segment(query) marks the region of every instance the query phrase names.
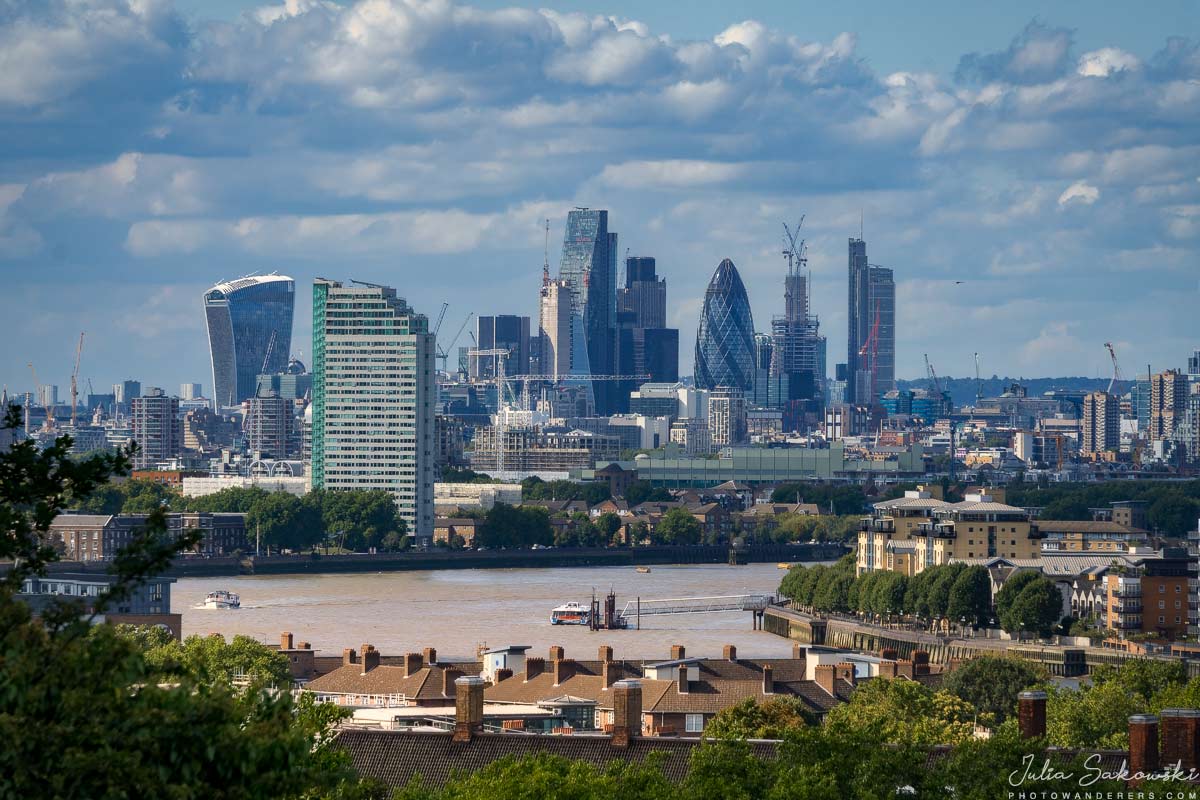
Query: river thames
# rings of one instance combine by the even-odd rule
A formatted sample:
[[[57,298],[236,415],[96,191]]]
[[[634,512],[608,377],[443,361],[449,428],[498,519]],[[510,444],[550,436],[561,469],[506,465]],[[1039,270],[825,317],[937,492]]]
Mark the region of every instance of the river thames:
[[[288,631],[326,655],[340,655],[342,648],[371,643],[388,656],[434,646],[444,657],[473,656],[478,646],[531,645],[537,652],[561,644],[570,658],[593,659],[599,644],[612,644],[618,658],[665,658],[671,644],[685,644],[689,655],[720,656],[723,644],[734,644],[745,657],[789,656],[791,643],[771,634],[753,630],[750,612],[727,612],[643,617],[641,630],[591,631],[583,626],[550,626],[550,609],[571,600],[587,604],[593,595],[616,591],[619,610],[630,600],[775,593],[784,572],[773,563],[738,566],[710,565],[653,566],[647,575],[626,567],[454,570],[360,574],[285,575],[179,579],[172,588],[172,611],[182,614],[183,634],[244,634],[266,642],[277,642],[280,631]],[[240,594],[241,609],[211,610],[196,607],[209,591],[224,589]]]

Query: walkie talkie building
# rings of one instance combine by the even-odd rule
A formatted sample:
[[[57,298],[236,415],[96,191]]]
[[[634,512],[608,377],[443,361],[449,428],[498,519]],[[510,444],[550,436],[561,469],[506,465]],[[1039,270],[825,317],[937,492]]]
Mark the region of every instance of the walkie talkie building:
[[[293,278],[272,274],[263,276],[251,276],[217,284],[206,292],[203,297],[213,373],[213,404],[217,408],[237,405],[255,394],[258,375],[282,373],[286,370],[290,356],[295,291]]]

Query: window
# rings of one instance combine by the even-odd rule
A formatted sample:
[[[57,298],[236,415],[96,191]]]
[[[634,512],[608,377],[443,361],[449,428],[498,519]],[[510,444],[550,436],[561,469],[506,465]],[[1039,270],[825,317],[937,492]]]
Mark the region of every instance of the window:
[[[1176,600],[1174,604],[1175,609],[1180,609],[1181,607],[1181,601],[1177,600]]]
[[[1158,589],[1159,593],[1165,593],[1165,585],[1163,584],[1159,584]]]
[[[1159,601],[1158,602],[1158,608],[1161,609],[1165,609],[1165,601],[1161,600]]]
[[[704,728],[704,715],[700,714],[686,714],[685,719],[685,732],[702,732]]]
[[[1174,587],[1175,593],[1178,594],[1181,592],[1181,588],[1180,584],[1176,584]]]
[[[1158,618],[1158,622],[1161,624],[1164,623],[1164,617],[1160,615]]]

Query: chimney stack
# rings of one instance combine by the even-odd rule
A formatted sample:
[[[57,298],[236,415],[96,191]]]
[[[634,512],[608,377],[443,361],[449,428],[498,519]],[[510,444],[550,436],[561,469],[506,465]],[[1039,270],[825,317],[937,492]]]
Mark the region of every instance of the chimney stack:
[[[509,668],[501,668],[496,670],[495,675],[495,684],[513,677],[514,671]]]
[[[601,670],[602,684],[604,689],[611,688],[617,681],[622,671],[619,665],[611,661],[604,661],[601,666]]]
[[[762,690],[764,695],[770,695],[774,694],[773,667],[769,664],[764,664],[762,671]]]
[[[545,660],[538,657],[527,657],[525,660],[525,676],[524,680],[528,681],[543,673],[545,669]]]
[[[682,645],[677,644],[670,647],[670,660],[679,660],[686,657],[686,648]]]
[[[575,663],[574,659],[567,659],[563,659],[555,660],[552,665],[554,677],[554,685],[558,686],[573,677],[575,673]]]
[[[806,656],[807,652],[805,647],[795,642],[792,647],[792,658],[796,660],[806,660]]]
[[[562,646],[556,645],[549,648],[549,661],[553,662],[561,660],[565,657],[565,650]]]
[[[835,666],[831,664],[817,664],[815,667],[815,681],[821,689],[831,696],[835,696]]]
[[[361,658],[362,664],[362,674],[366,674],[371,670],[379,666],[380,662],[380,652],[371,645],[368,645]]]
[[[293,633],[284,631],[280,634],[280,650],[293,650]]]
[[[679,694],[687,694],[689,690],[688,669],[688,665],[684,664],[680,664],[677,668],[677,690]]]
[[[1021,737],[1027,739],[1040,738],[1046,736],[1046,718],[1047,694],[1043,691],[1024,691],[1018,695],[1018,717],[1019,729]]]
[[[308,642],[300,642],[298,646],[302,650],[307,650],[311,649],[311,644]]]
[[[606,645],[601,645],[598,650],[598,660],[602,663],[613,662],[613,647]]]
[[[429,665],[433,665],[437,664],[437,652],[435,648],[431,647],[426,647],[423,651],[424,662]]]
[[[849,662],[841,662],[835,666],[835,674],[837,678],[853,685],[856,685],[856,670],[854,664]]]
[[[477,676],[465,676],[455,679],[456,696],[456,719],[453,742],[470,742],[474,736],[482,730],[484,697],[484,681]]]
[[[736,647],[731,644],[726,644],[723,649],[723,656],[725,660],[732,662],[737,662],[737,654]]]
[[[1129,717],[1128,725],[1129,747],[1129,769],[1133,776],[1128,783],[1133,786],[1139,785],[1143,780],[1137,777],[1137,773],[1148,774],[1157,771],[1159,767],[1158,717],[1150,714],[1139,714]]]
[[[343,653],[342,662],[343,666],[348,666],[357,663],[356,652],[353,648],[344,648]]]
[[[1197,730],[1200,726],[1200,710],[1194,709],[1172,708],[1161,711],[1161,735],[1162,741],[1161,762],[1166,768],[1178,764],[1181,771],[1187,771],[1197,767],[1197,749],[1200,743],[1197,739]]]
[[[619,680],[613,687],[614,722],[611,742],[614,747],[628,747],[632,738],[641,735],[642,723],[642,688],[639,680]]]
[[[460,670],[447,668],[442,671],[442,694],[446,697],[455,696],[456,692],[455,687],[455,681],[464,675]]]
[[[423,665],[422,655],[419,653],[406,653],[403,658],[404,676],[409,677],[415,674],[422,669]]]

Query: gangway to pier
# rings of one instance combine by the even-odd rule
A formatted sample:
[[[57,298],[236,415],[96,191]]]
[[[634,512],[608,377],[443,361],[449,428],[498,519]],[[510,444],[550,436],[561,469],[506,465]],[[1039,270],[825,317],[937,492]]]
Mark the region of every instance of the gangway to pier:
[[[774,596],[767,594],[747,594],[739,595],[654,599],[644,599],[640,598],[628,602],[618,616],[627,621],[635,620],[643,616],[654,616],[674,614],[707,613],[738,611],[762,612],[774,602]]]

